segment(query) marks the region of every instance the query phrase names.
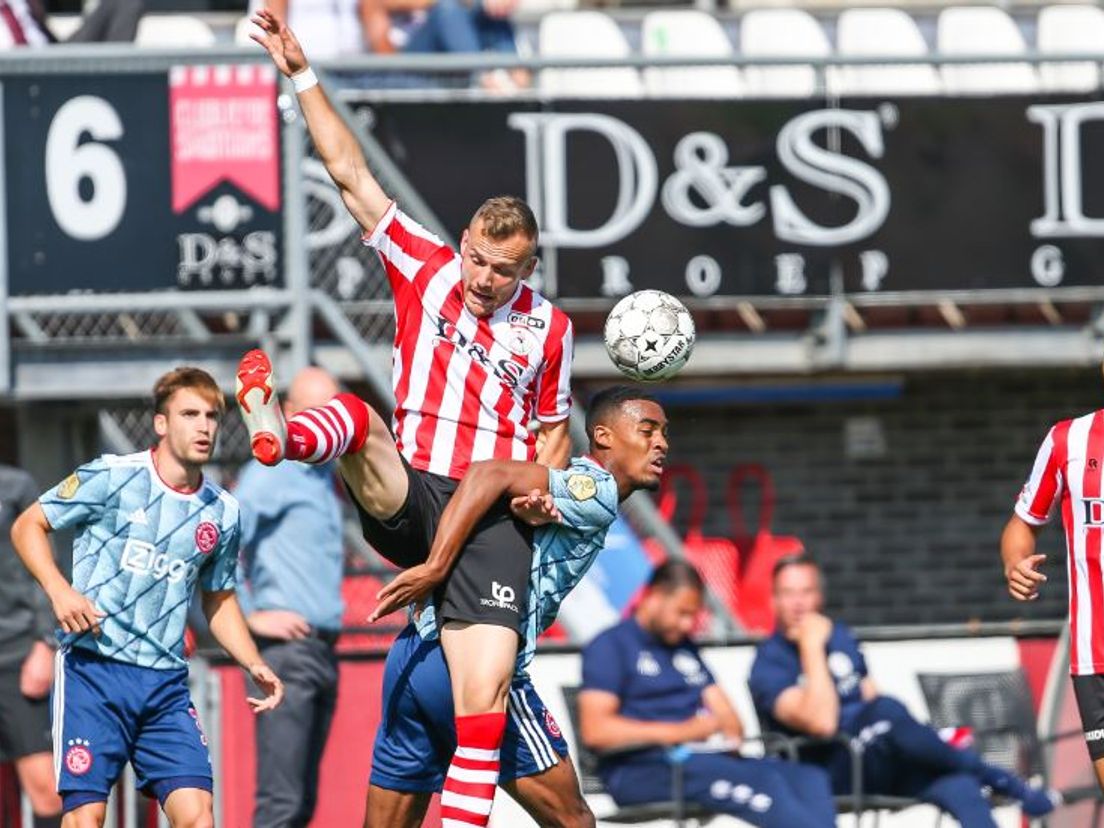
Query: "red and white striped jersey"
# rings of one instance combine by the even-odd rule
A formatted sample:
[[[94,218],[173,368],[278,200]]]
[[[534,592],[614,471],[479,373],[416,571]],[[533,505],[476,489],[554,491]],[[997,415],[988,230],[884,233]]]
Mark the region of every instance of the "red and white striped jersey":
[[[459,480],[471,462],[488,459],[533,460],[537,436],[527,428],[533,418],[548,424],[563,420],[569,413],[573,331],[569,317],[528,286],[520,283],[513,297],[489,318],[478,319],[464,307],[459,254],[392,204],[365,243],[380,252],[395,299],[396,329],[393,353],[393,386],[396,404],[392,427],[399,450],[414,468]]]
[[[1021,492],[1015,507],[1016,514],[1029,524],[1039,526],[1047,522],[1055,505],[1060,503],[1067,548],[1067,568],[1069,585],[1070,653],[1071,672],[1075,675],[1104,674],[1104,569],[1102,565],[1102,541],[1104,537],[1104,496],[1102,492],[1102,474],[1104,470],[1104,409],[1075,419],[1060,422],[1051,428],[1038,452],[1030,477]]]

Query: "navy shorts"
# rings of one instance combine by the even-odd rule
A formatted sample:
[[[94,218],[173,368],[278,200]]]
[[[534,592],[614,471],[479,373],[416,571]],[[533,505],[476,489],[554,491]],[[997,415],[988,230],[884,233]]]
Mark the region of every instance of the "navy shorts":
[[[388,654],[383,682],[382,718],[375,737],[370,784],[386,789],[407,792],[434,792],[440,790],[456,747],[453,699],[447,665],[438,641],[422,641],[413,626],[408,626],[398,637]],[[568,755],[568,747],[557,724],[528,679],[514,681],[509,694],[507,724],[500,756],[500,783],[547,771]]]
[[[133,764],[139,789],[158,798],[162,804],[171,792],[184,787],[212,791],[212,770],[205,736],[189,694],[187,668],[164,670],[147,668],[112,660],[81,650],[64,648],[58,652],[54,685],[51,699],[55,773],[65,812],[88,803],[105,801],[127,762]]]

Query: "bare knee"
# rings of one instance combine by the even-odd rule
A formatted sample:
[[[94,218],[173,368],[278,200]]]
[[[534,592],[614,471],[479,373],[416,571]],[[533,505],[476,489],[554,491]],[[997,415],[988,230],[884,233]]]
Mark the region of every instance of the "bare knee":
[[[60,813],[62,806],[61,797],[57,794],[53,771],[52,759],[49,753],[27,756],[15,762],[20,785],[30,802],[33,812],[40,816],[51,816]]]
[[[499,713],[505,711],[510,682],[508,678],[504,679],[488,676],[481,679],[471,676],[458,687],[458,695],[454,701],[457,715],[479,715],[489,713]]]
[[[209,812],[183,815],[169,821],[173,828],[214,828],[215,823],[213,815]]]

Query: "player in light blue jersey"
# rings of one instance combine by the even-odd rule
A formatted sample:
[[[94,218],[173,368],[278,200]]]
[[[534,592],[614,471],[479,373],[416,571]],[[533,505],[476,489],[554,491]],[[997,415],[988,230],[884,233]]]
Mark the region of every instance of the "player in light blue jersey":
[[[188,691],[184,639],[187,607],[198,584],[212,634],[266,694],[263,700],[249,699],[256,712],[275,708],[282,696],[282,683],[260,657],[234,595],[239,536],[238,506],[234,498],[203,476],[201,466],[211,458],[225,404],[221,390],[207,372],[185,366],[160,377],[154,388],[154,425],[159,441],[152,450],[121,456],[107,455],[84,465],[39,498],[14,524],[11,537],[19,556],[47,594],[59,623],[59,648],[52,697],[55,771],[64,806],[64,828],[103,826],[108,794],[128,761],[134,766],[140,787],[158,798],[173,827],[213,826],[212,780],[207,742]],[[75,530],[71,585],[53,561],[47,533],[64,528]]]
[[[516,660],[508,657],[505,675],[494,675],[489,666],[504,663],[501,653],[472,652],[461,655],[488,665],[486,681],[490,691],[502,684],[508,693],[508,723],[500,754],[499,784],[520,802],[540,825],[590,828],[595,820],[582,797],[564,738],[526,673],[539,634],[552,625],[563,599],[580,581],[604,545],[606,531],[616,517],[619,502],[636,490],[657,488],[667,453],[667,420],[661,406],[647,394],[622,386],[601,391],[591,402],[588,417],[589,455],[573,459],[566,470],[551,469],[534,463],[494,460],[472,464],[442,516],[430,555],[424,564],[407,569],[382,590],[372,621],[407,604],[425,601],[446,579],[470,531],[486,511],[504,497],[551,498],[555,520],[535,531],[528,600],[521,623],[521,641]],[[398,638],[388,655],[384,680],[383,718],[376,735],[366,821],[368,828],[420,825],[432,793],[442,789],[442,814],[446,825],[463,825],[474,800],[487,800],[496,783],[476,758],[465,766],[448,765],[456,743],[453,728],[453,689],[432,616],[430,606]],[[493,595],[491,600],[509,600],[509,596]]]

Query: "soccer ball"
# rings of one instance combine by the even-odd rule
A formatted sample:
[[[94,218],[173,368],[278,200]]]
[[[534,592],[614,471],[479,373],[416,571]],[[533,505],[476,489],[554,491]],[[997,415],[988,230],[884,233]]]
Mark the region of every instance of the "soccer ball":
[[[689,311],[677,298],[659,290],[648,289],[635,292],[621,299],[610,312],[604,327],[604,339],[609,356],[619,370],[637,381],[658,381],[670,378],[682,368],[690,357],[695,341],[695,326]]]

